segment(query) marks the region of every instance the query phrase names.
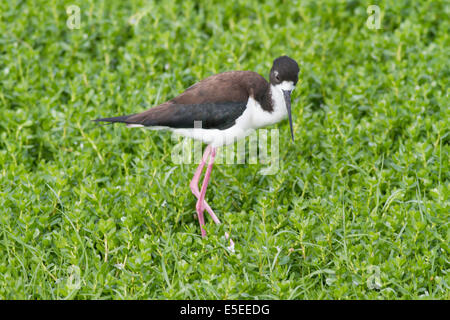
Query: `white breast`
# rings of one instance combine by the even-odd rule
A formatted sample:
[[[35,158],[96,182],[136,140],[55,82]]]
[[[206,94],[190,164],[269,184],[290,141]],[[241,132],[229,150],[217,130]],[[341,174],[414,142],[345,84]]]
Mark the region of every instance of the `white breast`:
[[[283,93],[280,87],[271,85],[270,87],[273,104],[273,111],[269,112],[262,109],[258,103],[252,99],[255,105],[253,112],[253,123],[254,127],[259,128],[277,123],[286,118],[287,116],[287,111]]]

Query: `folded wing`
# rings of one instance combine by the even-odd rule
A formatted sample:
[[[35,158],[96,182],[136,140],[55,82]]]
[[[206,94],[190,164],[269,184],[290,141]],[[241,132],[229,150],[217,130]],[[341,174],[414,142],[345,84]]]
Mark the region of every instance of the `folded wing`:
[[[125,116],[98,119],[94,121],[117,122],[129,124],[137,124],[145,126],[157,126],[173,128],[192,128],[200,126],[207,129],[226,129],[234,125],[236,119],[240,117],[245,110],[249,97],[254,94],[254,88],[260,88],[268,85],[266,80],[262,76],[249,71],[232,71],[214,75],[203,80],[190,87],[183,93],[171,100],[141,113]]]

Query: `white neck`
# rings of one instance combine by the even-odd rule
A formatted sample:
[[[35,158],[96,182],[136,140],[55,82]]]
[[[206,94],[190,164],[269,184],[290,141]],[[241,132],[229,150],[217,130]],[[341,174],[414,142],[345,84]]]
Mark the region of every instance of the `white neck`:
[[[283,93],[280,87],[271,85],[270,88],[271,92],[271,96],[273,103],[273,111],[270,113],[273,114],[274,118],[280,118],[280,120],[287,116],[287,111]]]
[[[271,112],[264,110],[258,102],[251,97],[249,99],[246,110],[236,121],[236,126],[244,130],[260,128],[277,123],[286,118],[287,114],[286,104],[284,98],[283,90],[293,90],[294,86],[292,82],[282,82],[281,84],[275,85],[270,85],[270,89],[273,105],[273,109]]]
[[[270,85],[271,94],[273,102],[273,118],[278,122],[287,117],[287,110],[283,92],[283,90],[293,91],[294,87],[293,82],[289,81],[284,81],[280,84],[276,85]]]
[[[248,125],[252,128],[259,128],[274,124],[279,122],[287,117],[287,113],[286,104],[284,99],[284,95],[282,90],[292,90],[293,85],[290,86],[285,84],[284,83],[274,86],[270,85],[271,96],[273,104],[273,110],[270,112],[263,109],[259,103],[252,98],[249,99],[249,103],[247,112],[250,116]]]

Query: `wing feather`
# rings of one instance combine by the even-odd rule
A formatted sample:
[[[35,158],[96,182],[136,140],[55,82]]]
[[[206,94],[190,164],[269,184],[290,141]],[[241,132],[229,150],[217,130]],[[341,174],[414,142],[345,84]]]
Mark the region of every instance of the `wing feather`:
[[[257,96],[266,91],[268,84],[266,80],[258,74],[250,71],[230,71],[211,76],[195,84],[178,96],[162,104],[138,114],[109,118],[101,118],[94,121],[120,122],[130,124],[140,124],[146,126],[160,126],[174,128],[193,128],[199,124],[194,121],[201,121],[201,127],[209,129],[226,129],[232,126],[237,118],[244,112],[250,96]]]

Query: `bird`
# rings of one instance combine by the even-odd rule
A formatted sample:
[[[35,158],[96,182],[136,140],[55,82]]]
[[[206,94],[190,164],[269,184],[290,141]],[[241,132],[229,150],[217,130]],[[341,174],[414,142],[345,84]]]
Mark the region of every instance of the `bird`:
[[[280,56],[274,60],[269,75],[269,81],[259,74],[252,71],[227,71],[210,76],[196,83],[174,98],[142,112],[134,114],[121,116],[95,119],[94,122],[122,123],[130,127],[142,127],[159,130],[163,129],[168,130],[186,137],[201,141],[207,145],[200,162],[189,185],[192,193],[197,198],[196,209],[202,238],[206,236],[204,213],[205,209],[217,225],[221,223],[217,216],[206,201],[205,197],[216,154],[217,148],[230,144],[251,134],[254,130],[274,124],[288,118],[292,141],[294,141],[294,135],[291,110],[291,94],[297,84],[300,70],[297,61],[287,56]],[[226,238],[230,240],[230,249],[234,251],[234,242],[229,238],[229,234],[225,232]],[[200,189],[199,181],[206,165],[206,169]]]

